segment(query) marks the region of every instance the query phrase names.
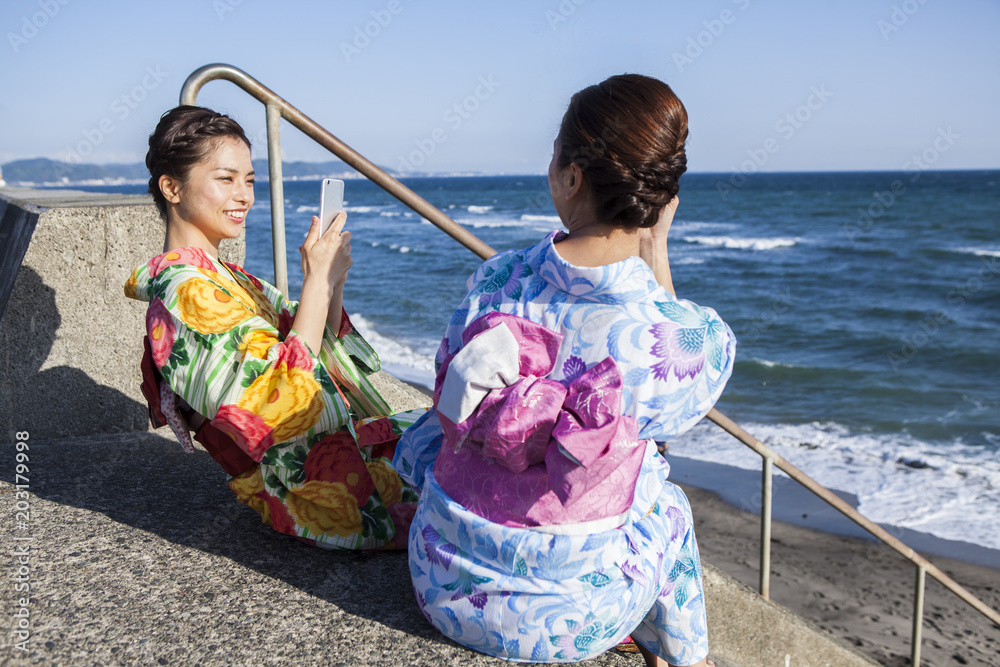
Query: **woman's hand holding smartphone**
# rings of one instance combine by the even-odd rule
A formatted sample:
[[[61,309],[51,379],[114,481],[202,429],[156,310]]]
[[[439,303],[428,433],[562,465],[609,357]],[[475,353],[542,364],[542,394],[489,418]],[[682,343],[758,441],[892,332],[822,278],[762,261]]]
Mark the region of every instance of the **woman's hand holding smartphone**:
[[[344,211],[344,194],[345,186],[344,181],[335,179],[323,179],[321,188],[320,219],[320,236],[323,236],[332,225],[335,217],[339,212]]]

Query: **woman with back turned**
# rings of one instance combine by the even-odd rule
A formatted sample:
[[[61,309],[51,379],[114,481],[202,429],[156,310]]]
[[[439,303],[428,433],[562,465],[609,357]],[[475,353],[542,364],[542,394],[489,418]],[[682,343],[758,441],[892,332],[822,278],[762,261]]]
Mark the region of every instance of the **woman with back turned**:
[[[675,297],[667,254],[667,233],[677,207],[678,180],[686,168],[687,115],[668,85],[644,76],[622,74],[574,94],[562,121],[549,170],[550,193],[566,232],[555,232],[529,249],[501,253],[486,261],[469,279],[467,296],[452,318],[438,352],[434,407],[403,435],[397,447],[394,467],[422,493],[410,536],[410,570],[418,602],[429,622],[450,638],[479,651],[518,662],[576,661],[593,657],[632,635],[649,665],[707,665],[707,631],[700,565],[690,506],[682,491],[666,480],[669,467],[655,445],[687,431],[713,407],[731,373],[735,349],[733,333],[714,311]]]
[[[146,162],[150,172],[149,190],[167,227],[163,252],[135,270],[125,285],[125,296],[147,302],[143,388],[155,427],[168,422],[187,451],[194,451],[189,430],[231,477],[228,484],[238,500],[257,511],[265,524],[308,543],[331,549],[404,549],[417,495],[414,489],[401,481],[391,464],[397,436],[417,418],[415,413],[394,414],[366,377],[380,367],[376,353],[354,329],[342,308],[344,284],[351,264],[350,232],[343,232],[347,214],[341,213],[322,237],[316,216],[300,251],[304,278],[300,302],[288,300],[277,289],[218,257],[221,240],[240,236],[254,199],[250,142],[233,119],[205,108],[182,105],[164,114],[149,140]]]

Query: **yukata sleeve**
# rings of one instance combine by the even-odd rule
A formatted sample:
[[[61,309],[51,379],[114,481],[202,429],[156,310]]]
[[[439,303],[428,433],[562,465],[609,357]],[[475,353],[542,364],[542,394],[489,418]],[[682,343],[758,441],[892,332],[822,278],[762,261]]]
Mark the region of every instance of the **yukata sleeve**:
[[[639,437],[661,441],[671,439],[689,430],[710,411],[719,398],[731,374],[735,357],[736,338],[731,329],[713,309],[699,306],[689,301],[675,299],[664,292],[664,301],[653,301],[659,320],[644,330],[639,338],[640,354],[645,354],[645,368],[634,370],[626,382],[640,380],[643,386],[635,390],[639,396]]]
[[[443,430],[436,408],[432,407],[404,432],[397,444],[393,461],[393,466],[402,478],[417,489],[422,489],[426,478],[426,473],[435,461],[443,440]],[[461,334],[467,324],[469,313],[474,307],[471,302],[469,294],[483,281],[487,268],[493,264],[498,256],[486,260],[467,280],[467,294],[462,303],[452,316],[435,357],[436,389],[440,389],[445,369],[444,362],[457,352],[461,343]]]
[[[226,433],[253,459],[259,462],[268,448],[297,437],[335,431],[350,422],[349,410],[326,368],[292,329],[283,338],[274,324],[256,314],[255,304],[247,301],[244,291],[214,268],[175,263],[161,271],[151,279],[152,298],[147,313],[147,328],[155,365],[170,388],[200,414],[211,420],[212,425]]]
[[[389,405],[372,384],[368,377],[381,369],[379,357],[373,348],[356,329],[351,322],[345,310],[342,314],[340,332],[334,332],[329,326],[325,327],[319,358],[344,389],[351,406],[359,417],[389,416],[392,412]]]
[[[397,443],[392,463],[394,468],[402,479],[418,490],[422,491],[427,471],[435,461],[443,440],[443,430],[435,408],[431,408],[404,432]]]
[[[324,330],[321,348],[317,356],[331,376],[343,390],[350,408],[358,418],[368,417],[387,416],[391,414],[391,408],[370,381],[368,377],[381,369],[380,360],[375,350],[356,329],[346,312],[342,310],[341,327],[336,332],[327,325]],[[285,298],[281,292],[267,283],[261,283],[261,289],[278,314],[280,335],[289,332],[300,303]]]

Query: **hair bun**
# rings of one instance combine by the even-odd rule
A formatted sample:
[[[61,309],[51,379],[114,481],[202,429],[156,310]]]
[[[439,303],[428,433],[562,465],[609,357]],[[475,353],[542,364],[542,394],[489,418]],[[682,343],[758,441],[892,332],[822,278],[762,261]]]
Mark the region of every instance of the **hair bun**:
[[[680,177],[686,170],[687,113],[668,85],[654,78],[632,74],[615,76],[575,94],[563,119],[557,141],[559,150],[557,165],[578,164],[588,180],[599,216],[608,223],[626,228],[649,227],[656,223],[662,210],[678,194]]]

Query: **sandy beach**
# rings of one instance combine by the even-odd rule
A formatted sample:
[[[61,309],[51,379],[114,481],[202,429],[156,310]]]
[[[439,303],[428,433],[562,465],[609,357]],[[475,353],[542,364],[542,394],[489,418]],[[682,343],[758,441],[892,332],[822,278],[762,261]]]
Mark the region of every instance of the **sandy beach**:
[[[915,567],[889,547],[870,541],[826,533],[779,522],[773,524],[771,599],[857,647],[882,664],[893,667],[909,665]],[[956,596],[927,577],[922,665],[929,666],[961,665],[1000,666],[1000,629]],[[758,584],[760,517],[734,508],[709,491],[682,485],[691,500],[702,558],[755,590]],[[929,557],[939,568],[995,609],[1000,609],[1000,571],[943,557]]]

